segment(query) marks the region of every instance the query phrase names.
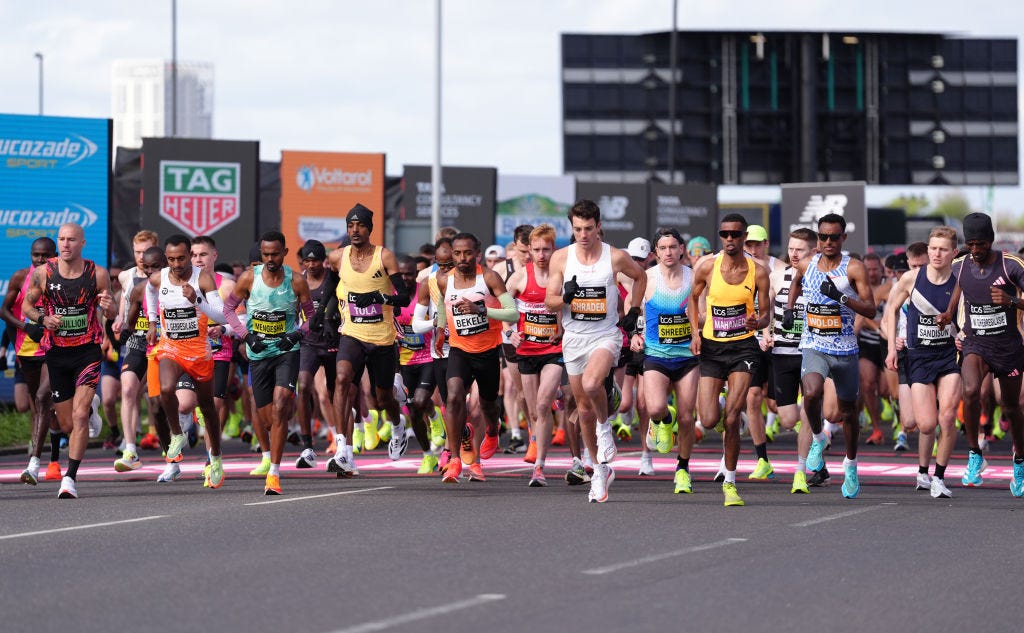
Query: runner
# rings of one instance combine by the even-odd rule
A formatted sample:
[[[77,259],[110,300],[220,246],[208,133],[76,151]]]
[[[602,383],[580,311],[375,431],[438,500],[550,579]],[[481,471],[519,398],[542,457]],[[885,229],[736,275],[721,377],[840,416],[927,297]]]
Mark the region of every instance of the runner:
[[[876,307],[876,313],[871,317],[858,316],[855,321],[855,329],[857,333],[860,380],[860,398],[858,402],[857,411],[865,408],[873,430],[864,443],[871,445],[882,445],[884,441],[884,434],[882,430],[882,389],[880,381],[884,363],[884,344],[880,336],[880,321],[886,305],[886,300],[891,288],[891,282],[883,277],[883,268],[881,259],[877,254],[869,253],[863,256],[863,263]]]
[[[602,241],[600,208],[591,200],[579,200],[569,211],[568,216],[572,226],[574,243],[557,251],[552,257],[545,303],[550,311],[561,310],[564,333],[562,344],[565,364],[576,405],[583,442],[590,454],[598,461],[592,477],[588,501],[602,503],[607,501],[609,484],[614,480],[614,471],[608,463],[615,457],[614,441],[598,450],[597,425],[609,418],[607,380],[618,361],[622,346],[622,327],[631,335],[636,332],[647,281],[646,274],[629,254]],[[633,297],[628,312],[620,319],[617,277],[620,273],[633,280]]]
[[[103,335],[97,307],[108,320],[116,317],[117,305],[110,293],[110,281],[107,271],[81,255],[86,242],[83,229],[79,224],[68,223],[61,226],[58,233],[58,255],[32,271],[30,284],[22,304],[22,314],[30,321],[41,324],[46,329],[40,345],[45,351],[54,407],[62,430],[69,434],[67,470],[62,479],[58,499],[77,499],[76,481],[78,469],[85,452],[92,404],[99,378],[101,358],[100,341]],[[42,308],[35,307],[41,297]]]
[[[225,428],[228,420],[227,391],[232,368],[233,344],[234,333],[229,325],[213,324],[208,329],[214,361],[214,400],[221,428]],[[218,255],[215,240],[209,236],[202,235],[193,239],[191,249],[191,260],[193,267],[210,273],[214,278],[221,300],[225,302],[233,289],[236,281],[233,277],[226,276],[216,270]],[[200,418],[200,423],[205,422]]]
[[[736,488],[736,468],[739,454],[741,416],[753,376],[757,373],[761,350],[754,333],[766,327],[771,316],[768,274],[764,267],[745,255],[743,248],[747,235],[747,222],[740,214],[729,214],[721,219],[719,234],[724,247],[716,257],[701,259],[695,270],[691,298],[688,304],[690,323],[698,323],[698,301],[706,291],[706,316],[698,337],[693,338],[690,345],[693,354],[700,357],[700,375],[697,404],[702,425],[710,430],[718,423],[721,413],[719,398],[723,386],[727,386],[724,426],[724,480],[722,488],[726,507],[745,505]],[[754,308],[755,295],[757,299],[756,313]]]
[[[875,306],[863,263],[842,253],[842,246],[846,239],[846,221],[842,216],[830,213],[818,219],[818,254],[796,264],[783,321],[783,328],[791,329],[795,319],[795,303],[802,295],[806,301],[805,324],[800,346],[802,351],[801,380],[804,410],[814,436],[805,465],[812,471],[820,471],[824,466],[823,452],[828,439],[823,431],[822,406],[826,378],[833,378],[838,398],[838,417],[843,427],[846,447],[842,493],[845,498],[855,498],[860,491],[856,461],[859,425],[856,409],[859,383],[858,344],[854,329],[854,315],[858,314],[871,319],[875,314]]]

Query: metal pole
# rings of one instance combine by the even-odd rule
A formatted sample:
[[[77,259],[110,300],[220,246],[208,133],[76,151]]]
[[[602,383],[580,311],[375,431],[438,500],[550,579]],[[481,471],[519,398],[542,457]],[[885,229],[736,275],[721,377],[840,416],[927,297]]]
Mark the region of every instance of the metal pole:
[[[676,131],[675,127],[676,115],[677,52],[678,38],[677,22],[678,0],[672,0],[672,31],[670,37],[670,80],[668,100],[669,114],[668,159],[669,184],[675,184],[675,141]]]
[[[44,57],[41,52],[37,52],[33,55],[38,61],[38,113],[41,117],[44,112]]]
[[[440,206],[442,191],[441,164],[442,97],[442,0],[436,0],[435,23],[435,137],[435,154],[432,170],[431,199],[432,203],[431,218],[431,240],[434,240],[440,228]]]
[[[171,73],[171,137],[177,137],[177,4],[176,0],[172,0],[172,50]]]

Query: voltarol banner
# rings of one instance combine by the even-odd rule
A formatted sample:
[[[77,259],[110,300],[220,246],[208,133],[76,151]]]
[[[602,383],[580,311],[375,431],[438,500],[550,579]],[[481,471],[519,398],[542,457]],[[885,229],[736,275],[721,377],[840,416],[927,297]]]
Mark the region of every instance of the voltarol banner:
[[[807,227],[816,231],[819,218],[832,212],[844,217],[847,223],[846,230],[848,236],[843,248],[848,251],[865,254],[868,245],[867,212],[864,182],[833,182],[831,183],[785,183],[781,185],[781,209],[783,234],[787,235],[796,228]]]
[[[657,183],[651,183],[650,188],[651,204],[654,208],[654,224],[652,231],[662,228],[676,228],[688,242],[692,237],[701,236],[706,237],[713,246],[717,244],[718,218],[717,187],[713,185],[697,184],[674,185]]]
[[[575,178],[571,176],[512,176],[500,175],[498,179],[498,208],[495,223],[495,243],[504,246],[512,241],[515,227],[524,224],[538,225],[544,223],[552,224],[556,230],[556,246],[561,247],[568,244],[572,234],[571,224],[567,216],[568,211],[576,200],[576,187]]]
[[[602,227],[605,234],[604,241],[619,248],[625,248],[633,238],[640,237],[650,240],[653,232],[649,222],[650,218],[648,203],[648,186],[644,184],[590,183],[578,183],[577,188],[577,197],[581,199],[590,199],[597,203],[601,210]]]
[[[249,250],[256,238],[259,142],[163,138],[143,138],[143,210],[142,227],[157,232],[162,242],[169,235],[179,233],[191,238],[207,234],[216,242],[220,262],[247,261]]]
[[[281,228],[293,255],[308,238],[322,241],[330,250],[346,235],[345,215],[357,202],[375,212],[371,240],[374,244],[383,245],[384,229],[385,155],[381,153],[355,153],[282,151],[280,174],[281,182]],[[294,266],[296,261],[289,259],[288,263]]]
[[[478,237],[485,247],[494,242],[497,172],[496,168],[474,167],[442,167],[442,194],[440,204],[440,226],[456,226],[459,230],[472,233]],[[432,170],[430,166],[406,165],[404,170],[401,220],[430,220],[432,213]]]

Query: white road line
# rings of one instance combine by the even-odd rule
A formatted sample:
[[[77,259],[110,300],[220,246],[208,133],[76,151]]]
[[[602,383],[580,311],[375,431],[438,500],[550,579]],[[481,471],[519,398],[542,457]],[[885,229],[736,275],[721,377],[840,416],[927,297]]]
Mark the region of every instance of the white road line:
[[[80,530],[139,522],[163,518],[167,518],[168,515],[155,515],[145,517],[123,520],[76,526],[29,532],[0,536],[0,540],[3,540],[35,536],[57,533],[69,531]]]
[[[448,614],[457,611],[462,610],[505,599],[507,595],[501,594],[480,594],[469,599],[414,611],[401,615],[361,624],[355,626],[337,630],[331,633],[369,633],[383,630],[408,623]]]
[[[659,561],[691,553],[699,552],[748,541],[743,538],[728,538],[723,540],[707,544],[694,546],[661,554],[644,557],[633,560],[593,569],[583,570],[581,573],[589,575],[602,575],[628,568]]]
[[[518,467],[510,468],[498,471],[494,471],[493,475],[494,474],[512,474],[521,471],[527,470],[531,470],[535,467],[532,465],[527,465]]]
[[[247,503],[243,506],[255,506],[314,499],[342,495],[352,494],[373,491],[392,489],[394,486],[377,487],[342,491],[316,495],[312,495],[297,497],[285,497],[267,501]]]
[[[877,505],[873,506],[870,506],[826,516],[801,522],[790,524],[790,527],[806,527],[834,520],[847,517],[874,510],[880,509],[883,505]]]

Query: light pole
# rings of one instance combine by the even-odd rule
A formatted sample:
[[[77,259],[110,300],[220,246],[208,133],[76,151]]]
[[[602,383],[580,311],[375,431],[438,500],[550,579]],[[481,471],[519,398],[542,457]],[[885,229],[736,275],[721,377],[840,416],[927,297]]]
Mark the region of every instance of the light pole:
[[[43,105],[44,103],[44,55],[40,52],[35,52],[34,56],[38,61],[38,113],[41,117],[45,111]]]

